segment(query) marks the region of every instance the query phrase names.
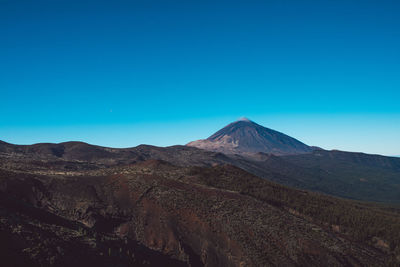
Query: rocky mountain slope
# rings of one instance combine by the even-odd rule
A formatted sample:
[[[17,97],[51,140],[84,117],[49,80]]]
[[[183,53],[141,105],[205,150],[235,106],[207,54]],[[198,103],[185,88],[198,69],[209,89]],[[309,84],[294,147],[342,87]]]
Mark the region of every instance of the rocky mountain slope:
[[[89,266],[161,266],[209,266],[319,266],[327,264],[331,266],[387,266],[398,262],[400,214],[398,210],[338,199],[304,191],[287,188],[257,177],[229,164],[216,163],[211,157],[209,166],[192,166],[190,162],[182,160],[179,166],[160,160],[151,159],[152,155],[167,154],[162,148],[149,151],[148,147],[139,147],[133,151],[120,151],[135,156],[126,160],[131,163],[121,162],[121,155],[115,155],[107,161],[104,157],[93,160],[89,144],[69,144],[47,145],[32,154],[29,147],[16,147],[25,153],[3,152],[0,156],[0,248],[3,262],[11,262],[15,266]],[[180,148],[185,155],[199,149],[180,147],[169,153],[174,154]],[[73,151],[81,151],[80,160],[72,160],[68,155]],[[206,152],[222,161],[228,159],[218,153]],[[61,148],[62,152],[58,151],[55,156],[53,148]],[[92,160],[81,160],[86,157]]]
[[[214,134],[207,139],[191,142],[187,146],[200,148],[205,150],[225,153],[231,159],[230,163],[258,176],[286,185],[311,190],[342,197],[360,200],[396,203],[400,203],[400,178],[399,159],[393,157],[336,151],[326,151],[320,148],[308,146],[286,135],[261,126],[247,119],[243,119],[230,124]]]
[[[263,153],[269,153],[277,155],[282,155],[299,154],[311,152],[312,148],[297,140],[284,134],[262,126],[254,122],[244,118],[228,125],[206,139],[194,141],[187,144],[187,145],[211,151],[221,152],[227,154],[246,154],[262,152]]]

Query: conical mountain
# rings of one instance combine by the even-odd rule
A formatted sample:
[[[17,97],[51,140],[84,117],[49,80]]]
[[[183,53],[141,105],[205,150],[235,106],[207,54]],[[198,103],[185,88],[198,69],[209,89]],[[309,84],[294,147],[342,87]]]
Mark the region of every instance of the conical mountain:
[[[282,133],[262,126],[246,118],[243,118],[239,120],[229,124],[206,139],[194,141],[187,144],[187,145],[207,150],[225,153],[226,154],[248,154],[261,152],[264,153],[269,153],[277,155],[282,155],[299,154],[311,152],[313,149],[305,144],[296,139]]]

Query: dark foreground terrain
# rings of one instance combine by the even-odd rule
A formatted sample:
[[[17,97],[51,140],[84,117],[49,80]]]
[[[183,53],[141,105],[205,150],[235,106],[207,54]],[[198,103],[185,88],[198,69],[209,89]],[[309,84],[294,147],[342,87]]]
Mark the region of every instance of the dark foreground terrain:
[[[384,206],[347,200],[290,188],[257,177],[229,163],[241,164],[239,158],[234,159],[221,154],[183,147],[161,148],[142,146],[128,150],[117,150],[76,143],[43,144],[32,146],[15,146],[3,143],[0,147],[0,251],[3,266],[249,266],[398,266],[400,262],[400,211],[394,206]]]

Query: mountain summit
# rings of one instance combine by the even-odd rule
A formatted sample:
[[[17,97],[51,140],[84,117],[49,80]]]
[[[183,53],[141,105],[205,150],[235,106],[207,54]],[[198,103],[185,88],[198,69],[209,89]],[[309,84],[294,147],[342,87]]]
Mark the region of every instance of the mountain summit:
[[[225,153],[226,154],[243,154],[256,153],[260,152],[281,155],[299,154],[311,152],[312,148],[297,140],[280,132],[264,127],[246,118],[240,118],[239,120],[232,123],[223,128],[212,135],[209,138],[195,141],[188,143],[187,145],[207,150]]]

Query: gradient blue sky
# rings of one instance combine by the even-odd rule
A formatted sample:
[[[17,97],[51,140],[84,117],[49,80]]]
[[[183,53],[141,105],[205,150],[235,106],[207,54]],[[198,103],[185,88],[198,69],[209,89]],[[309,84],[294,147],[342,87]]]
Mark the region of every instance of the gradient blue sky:
[[[78,140],[101,145],[120,147],[134,146],[142,143],[160,145],[184,144],[195,139],[206,138],[215,131],[241,116],[245,116],[265,126],[284,132],[308,144],[328,148],[400,156],[400,1],[340,1],[336,0],[314,1],[151,1],[78,1],[68,0],[34,1],[0,0],[0,140],[21,144]]]

